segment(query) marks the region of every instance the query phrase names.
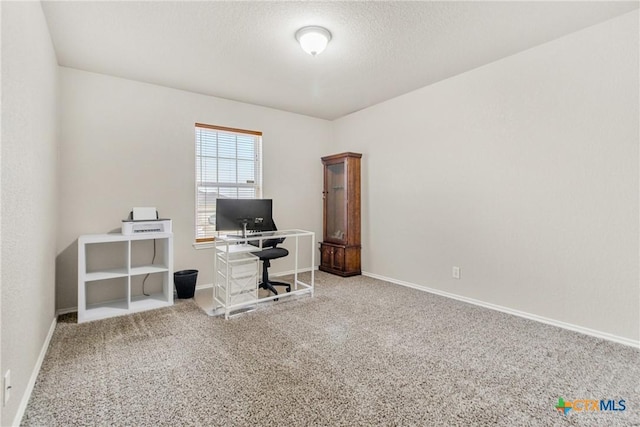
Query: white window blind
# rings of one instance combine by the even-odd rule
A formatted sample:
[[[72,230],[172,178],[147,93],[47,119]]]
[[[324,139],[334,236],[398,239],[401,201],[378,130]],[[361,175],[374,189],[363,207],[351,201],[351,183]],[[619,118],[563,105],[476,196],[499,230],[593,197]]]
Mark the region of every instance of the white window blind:
[[[196,123],[195,128],[196,158],[196,204],[195,208],[196,216],[195,220],[196,226],[195,235],[196,241],[203,241],[212,240],[215,234],[215,220],[216,198],[246,199],[261,198],[262,194],[261,181],[261,142],[262,136],[261,132],[230,128]]]

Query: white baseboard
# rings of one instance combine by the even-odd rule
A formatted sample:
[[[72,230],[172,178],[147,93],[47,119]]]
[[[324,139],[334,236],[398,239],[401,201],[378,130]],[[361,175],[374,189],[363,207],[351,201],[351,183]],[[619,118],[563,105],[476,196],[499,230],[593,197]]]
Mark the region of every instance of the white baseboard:
[[[44,343],[41,349],[39,356],[33,369],[28,383],[19,405],[16,415],[12,424],[14,426],[19,426],[26,410],[26,408],[33,390],[43,362],[45,357],[57,323],[57,314],[53,320]]]
[[[514,309],[486,302],[423,286],[363,271],[363,275],[369,277],[400,285],[427,292],[468,303],[513,315],[543,323],[603,339],[636,348],[640,348],[640,341],[635,340],[580,326],[556,320]]]
[[[57,317],[57,316],[65,314],[77,312],[77,307],[69,307],[71,308],[58,309],[56,312],[56,319]]]

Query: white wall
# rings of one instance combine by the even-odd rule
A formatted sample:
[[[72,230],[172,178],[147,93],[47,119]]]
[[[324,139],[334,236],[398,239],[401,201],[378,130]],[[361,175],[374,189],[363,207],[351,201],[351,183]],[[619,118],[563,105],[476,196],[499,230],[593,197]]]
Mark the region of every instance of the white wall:
[[[77,237],[82,234],[103,233],[116,229],[134,206],[153,206],[158,208],[160,216],[173,219],[174,236],[175,270],[195,268],[199,270],[198,285],[212,283],[212,250],[194,250],[194,201],[195,169],[194,124],[198,122],[263,132],[264,182],[264,197],[274,199],[274,216],[280,229],[301,228],[321,233],[321,216],[322,166],[319,158],[327,153],[324,148],[330,139],[332,128],[330,122],[262,107],[61,67],[61,92],[60,191],[57,270],[57,308],[62,309],[75,307],[77,303]],[[273,264],[273,272],[292,270],[292,256]]]
[[[638,11],[608,21],[337,120],[334,151],[363,151],[363,271],[439,290],[614,335],[637,342],[639,338],[639,190]],[[452,279],[452,266],[461,266],[461,280]]]
[[[1,177],[2,289],[2,308],[1,373],[11,370],[11,400],[2,409],[1,426],[12,425],[54,318],[54,284],[57,187],[56,171],[57,153],[57,105],[58,67],[40,2],[2,2],[2,136]]]

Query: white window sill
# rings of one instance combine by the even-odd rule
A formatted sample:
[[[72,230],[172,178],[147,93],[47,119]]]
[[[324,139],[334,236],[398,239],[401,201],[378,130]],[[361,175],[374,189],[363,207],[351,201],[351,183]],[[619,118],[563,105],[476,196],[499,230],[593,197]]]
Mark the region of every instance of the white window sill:
[[[214,242],[197,242],[192,244],[193,248],[197,250],[207,249],[211,249],[214,248]]]

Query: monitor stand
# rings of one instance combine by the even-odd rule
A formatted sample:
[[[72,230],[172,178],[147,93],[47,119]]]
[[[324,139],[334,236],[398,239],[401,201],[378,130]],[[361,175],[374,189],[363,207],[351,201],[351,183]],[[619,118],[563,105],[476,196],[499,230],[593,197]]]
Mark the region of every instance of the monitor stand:
[[[244,240],[244,245],[248,244],[248,241],[246,240],[247,232],[247,225],[248,221],[244,220],[246,221],[242,221],[243,228],[242,233],[242,237]]]

